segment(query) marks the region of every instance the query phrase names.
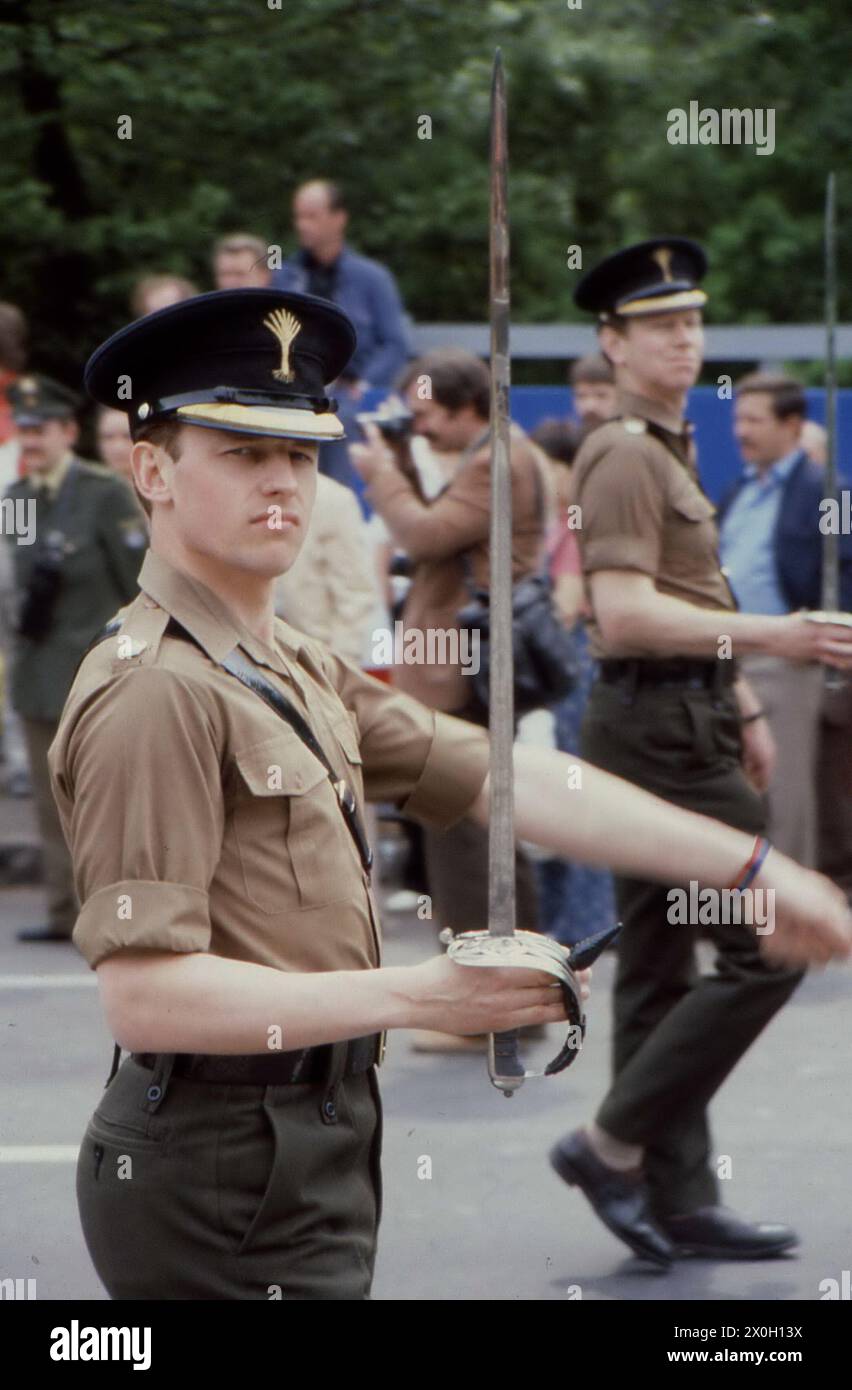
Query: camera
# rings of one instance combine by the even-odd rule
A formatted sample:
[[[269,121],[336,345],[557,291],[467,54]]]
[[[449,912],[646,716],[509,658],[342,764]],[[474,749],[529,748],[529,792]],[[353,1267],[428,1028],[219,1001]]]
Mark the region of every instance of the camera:
[[[409,438],[412,432],[413,415],[399,398],[389,398],[380,405],[376,411],[357,414],[356,419],[359,425],[374,424],[388,442],[400,442]]]

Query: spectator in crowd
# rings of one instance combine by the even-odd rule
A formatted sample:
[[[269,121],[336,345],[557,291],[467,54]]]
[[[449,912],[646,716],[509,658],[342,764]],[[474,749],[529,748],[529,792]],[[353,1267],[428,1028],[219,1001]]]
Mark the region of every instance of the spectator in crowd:
[[[367,486],[367,498],[383,520],[394,543],[407,554],[413,571],[401,615],[403,635],[413,633],[423,646],[421,661],[401,660],[394,668],[394,685],[430,706],[486,726],[489,717],[472,692],[468,676],[474,663],[460,640],[454,652],[451,640],[430,650],[429,633],[459,635],[458,612],[470,599],[470,584],[487,590],[489,582],[490,479],[490,378],[486,365],[461,349],[444,349],[415,360],[404,371],[398,385],[413,416],[413,430],[441,452],[461,451],[460,462],[453,476],[431,501],[425,498],[411,464],[407,440],[390,446],[373,425],[367,425],[368,444],[352,446],[352,460]],[[425,830],[426,863],[434,917],[439,927],[457,930],[488,929],[488,833],[465,818],[447,832]],[[513,528],[512,569],[514,581],[538,568],[543,557],[544,537],[552,511],[552,491],[542,456],[520,429],[513,425],[510,450]],[[516,860],[518,928],[532,930],[539,928],[535,882],[530,864],[519,847]],[[453,1052],[482,1044],[440,1036],[418,1037],[416,1047]],[[430,396],[423,399],[422,379],[430,382]]]
[[[0,302],[0,484],[4,489],[18,474],[18,449],[11,405],[8,394],[9,387],[13,385],[26,363],[26,349],[27,329],[25,317],[18,307],[10,303]]]
[[[300,249],[271,276],[273,288],[309,293],[336,302],[354,323],[359,343],[343,377],[329,389],[338,401],[338,411],[350,440],[357,431],[355,416],[366,390],[390,387],[408,357],[408,341],[401,301],[393,276],[384,266],[353,251],[345,242],[348,212],[341,189],[329,180],[313,180],[298,187],[293,200],[293,222]],[[346,441],[323,444],[320,454],[320,470],[353,488],[361,498],[364,490],[349,460]]]
[[[570,366],[568,380],[572,390],[574,414],[585,432],[616,415],[616,389],[613,368],[602,353],[592,353],[575,360]]]
[[[11,666],[11,641],[14,622],[14,579],[11,549],[0,543],[0,660],[2,672],[2,730],[3,786],[8,795],[27,796],[31,790],[27,755],[22,726],[9,698],[8,685]],[[22,311],[12,303],[0,303],[0,497],[22,474],[21,454],[9,392],[26,366],[27,354],[27,323]]]
[[[740,608],[743,612],[782,615],[804,608],[817,609],[821,607],[822,541],[819,504],[824,494],[824,474],[802,448],[801,435],[807,407],[803,388],[793,377],[757,371],[743,378],[736,387],[734,433],[746,466],[742,475],[719,506],[720,558]],[[816,798],[817,735],[823,680],[821,665],[760,653],[742,655],[741,666],[767,717],[778,753],[769,791],[770,839],[784,852],[810,868],[816,864],[817,803]],[[852,537],[841,538],[842,564],[841,609],[852,608]]]
[[[579,755],[580,727],[597,668],[590,652],[584,618],[586,613],[580,553],[576,535],[578,517],[572,503],[571,466],[583,432],[571,422],[552,420],[543,422],[531,436],[551,464],[557,513],[547,535],[547,559],[557,607],[566,626],[572,630],[577,678],[575,686],[553,709],[555,744],[558,750]],[[614,926],[617,916],[613,880],[611,871],[555,858],[538,859],[536,869],[542,930],[569,946],[596,932]]]
[[[827,453],[827,432],[824,426],[813,420],[804,420],[800,438],[801,446],[812,462],[822,467],[826,465]]]
[[[261,238],[249,233],[238,232],[221,237],[214,245],[212,259],[214,284],[217,290],[251,287],[268,287],[271,274],[268,263],[269,247]]]
[[[139,318],[197,295],[200,291],[192,282],[185,278],[167,273],[146,274],[137,280],[131,293],[130,304],[134,317]]]
[[[123,411],[100,406],[97,411],[95,428],[97,449],[100,460],[104,465],[124,478],[132,489],[133,483],[130,459],[132,444],[127,414]]]
[[[115,612],[137,594],[136,579],[148,538],[137,505],[124,481],[75,456],[77,399],[67,388],[43,376],[22,375],[10,390],[27,476],[9,487],[6,497],[35,519],[35,543],[18,546],[14,535],[4,535],[3,542],[10,547],[20,611],[15,632],[11,696],[25,733],[48,895],[48,923],[18,932],[21,941],[70,940],[78,910],[70,859],[50,786],[46,756],[78,663],[92,638]]]
[[[352,491],[319,473],[311,522],[297,560],[286,573],[279,576],[275,588],[275,612],[292,626],[326,643],[331,649],[362,665],[368,665],[372,630],[376,620],[379,597],[367,527]]]
[[[838,884],[852,901],[852,682],[845,680],[827,685],[823,691],[820,713],[816,783],[817,791],[817,868]],[[814,464],[824,469],[827,459],[827,431],[823,425],[807,419],[802,426],[801,445]]]

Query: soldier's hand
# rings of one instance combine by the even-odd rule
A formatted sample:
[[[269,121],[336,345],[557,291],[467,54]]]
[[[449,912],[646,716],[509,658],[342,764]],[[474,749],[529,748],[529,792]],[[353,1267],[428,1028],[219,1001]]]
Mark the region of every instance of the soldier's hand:
[[[377,473],[385,469],[395,467],[393,452],[375,424],[368,422],[362,427],[367,440],[366,444],[353,444],[349,446],[349,457],[353,466],[363,481],[369,484]]]
[[[755,881],[755,887],[774,890],[774,909],[767,924],[771,929],[760,935],[761,948],[766,958],[780,965],[799,967],[848,959],[852,956],[852,916],[844,894],[822,875],[804,868],[774,850],[767,859],[764,870]]]
[[[521,967],[476,967],[460,965],[443,954],[411,969],[417,1022],[410,1026],[454,1034],[480,1034],[506,1031],[537,1024],[564,1022],[567,1018],[558,983],[547,972]],[[588,996],[588,972],[577,972],[582,980],[583,998]]]
[[[852,669],[852,628],[849,624],[849,615],[837,614],[838,619],[847,621],[831,622],[829,614],[809,615],[804,611],[789,614],[778,627],[772,653],[792,660],[820,662],[841,669]]]

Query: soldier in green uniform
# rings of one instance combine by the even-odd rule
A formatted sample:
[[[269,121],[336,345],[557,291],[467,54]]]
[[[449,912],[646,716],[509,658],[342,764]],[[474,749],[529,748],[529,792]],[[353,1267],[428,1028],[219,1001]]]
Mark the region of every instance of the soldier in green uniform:
[[[852,633],[841,625],[813,623],[801,612],[782,617],[739,614],[718,561],[714,508],[700,487],[684,404],[702,363],[705,255],[699,245],[680,237],[648,241],[615,254],[587,273],[575,292],[578,306],[598,314],[601,347],[615,367],[619,417],[591,432],[575,462],[575,500],[581,508],[580,547],[593,610],[592,643],[601,668],[587,711],[580,749],[590,761],[670,801],[760,836],[765,825],[761,794],[771,774],[773,743],[758,703],[737,669],[737,656],[756,651],[848,667],[852,661]],[[603,1221],[635,1252],[665,1265],[680,1252],[719,1258],[752,1258],[779,1255],[797,1243],[793,1231],[780,1224],[750,1223],[721,1204],[711,1157],[706,1106],[729,1072],[796,987],[801,974],[769,963],[753,935],[725,917],[722,899],[714,922],[673,917],[671,892],[640,874],[618,879],[622,929],[615,994],[614,1081],[589,1130],[577,1130],[554,1146],[550,1161],[565,1180],[581,1188]],[[695,944],[701,929],[710,934],[717,953],[714,970],[703,976],[696,973]]]
[[[12,547],[13,580],[18,611],[17,631],[13,638],[11,702],[21,719],[28,753],[48,897],[48,923],[18,931],[18,939],[29,941],[70,940],[77,912],[70,861],[50,787],[46,758],[76,667],[90,640],[114,611],[137,592],[137,576],[147,541],[145,522],[134,496],[123,481],[75,455],[77,397],[65,387],[43,376],[24,375],[9,390],[26,476],[11,485],[5,495],[6,514],[14,524],[4,528],[5,543]]]
[[[370,1291],[381,1202],[381,1112],[375,1076],[383,1030],[408,1027],[472,1034],[564,1020],[565,1007],[548,974],[526,969],[468,969],[443,955],[412,968],[381,968],[379,921],[363,824],[364,799],[387,801],[437,829],[467,816],[488,823],[488,733],[387,686],[274,615],[275,580],[297,557],[314,507],[319,443],[343,432],[324,383],[339,378],[354,347],[354,329],[336,305],[307,296],[250,287],[200,296],[137,321],[97,350],[86,371],[89,390],[102,405],[120,405],[119,384],[128,385],[135,485],[151,515],[151,544],[140,574],[140,591],[81,662],[48,758],[58,807],[73,856],[80,902],[74,942],[97,974],[110,1032],[132,1055],[114,1068],[81,1145],[76,1186],[84,1233],[98,1273],[114,1299],[364,1299]],[[735,877],[752,852],[752,837],[661,803],[593,768],[583,767],[582,816],[568,756],[526,746],[518,749],[515,801],[519,834],[562,853],[671,877],[685,861],[712,884]],[[763,875],[777,887],[779,929],[764,947],[796,962],[851,954],[852,925],[843,897],[825,881],[775,855]]]

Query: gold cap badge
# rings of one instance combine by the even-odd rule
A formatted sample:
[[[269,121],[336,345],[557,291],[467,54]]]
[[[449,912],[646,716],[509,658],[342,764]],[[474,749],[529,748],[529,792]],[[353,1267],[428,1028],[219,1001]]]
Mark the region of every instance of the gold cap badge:
[[[290,365],[290,348],[295,338],[301,330],[302,325],[298,319],[288,311],[279,309],[269,314],[263,324],[275,335],[281,347],[281,367],[273,371],[273,375],[278,381],[289,382],[294,380],[295,374]]]
[[[671,282],[673,277],[671,273],[672,249],[668,247],[660,247],[653,251],[652,258],[659,266],[663,274],[664,282]]]

